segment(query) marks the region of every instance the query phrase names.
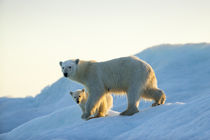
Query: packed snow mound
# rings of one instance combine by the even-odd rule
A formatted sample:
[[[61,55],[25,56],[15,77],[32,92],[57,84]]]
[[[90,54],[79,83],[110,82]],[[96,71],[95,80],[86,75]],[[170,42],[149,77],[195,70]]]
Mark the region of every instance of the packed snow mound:
[[[1,112],[0,117],[0,133],[4,133],[10,131],[16,127],[22,124],[35,118],[43,116],[53,112],[61,108],[73,105],[75,105],[70,96],[69,95],[69,91],[73,91],[79,88],[82,88],[82,86],[65,78],[60,79],[50,86],[45,87],[36,97],[18,98],[0,98],[0,108]]]
[[[35,97],[19,98],[0,98],[0,139],[9,140],[15,139],[20,140],[26,139],[30,140],[63,139],[61,140],[92,139],[149,139],[195,139],[208,139],[210,136],[210,108],[209,104],[210,100],[210,44],[202,43],[200,44],[172,45],[161,45],[147,49],[136,55],[150,64],[154,68],[158,81],[158,86],[165,91],[167,97],[166,104],[151,108],[152,102],[147,102],[141,101],[139,108],[140,112],[132,116],[119,116],[119,112],[125,110],[127,105],[126,98],[121,96],[114,96],[114,107],[109,112],[109,116],[107,117],[85,121],[80,118],[81,114],[81,110],[74,102],[69,94],[69,90],[75,90],[83,87],[63,77],[50,86],[43,89],[40,94]]]

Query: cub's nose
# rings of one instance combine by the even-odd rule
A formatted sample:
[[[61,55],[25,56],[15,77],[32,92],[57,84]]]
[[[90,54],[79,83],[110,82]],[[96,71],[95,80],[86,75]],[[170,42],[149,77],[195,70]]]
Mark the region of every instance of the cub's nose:
[[[68,73],[64,73],[64,76],[67,77],[68,75]]]
[[[79,104],[79,100],[77,100],[78,105]]]

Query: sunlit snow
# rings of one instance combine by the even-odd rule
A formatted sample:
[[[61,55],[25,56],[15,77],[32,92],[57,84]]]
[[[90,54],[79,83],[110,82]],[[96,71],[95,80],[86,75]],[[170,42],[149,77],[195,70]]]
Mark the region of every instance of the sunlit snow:
[[[158,81],[158,86],[166,92],[167,99],[165,104],[155,107],[151,107],[152,102],[141,101],[139,108],[140,112],[132,116],[119,116],[119,112],[125,110],[127,105],[126,97],[120,96],[114,96],[114,105],[108,117],[93,119],[86,121],[82,120],[80,107],[74,102],[69,94],[69,90],[75,90],[83,87],[65,78],[61,78],[51,85],[44,88],[36,97],[18,98],[8,98],[4,97],[0,98],[0,140],[7,140],[67,140],[88,139],[92,140],[103,139],[105,140],[110,139],[120,140],[124,139],[131,140],[154,140],[152,139],[171,140],[176,139],[205,140],[210,138],[210,50],[210,44],[201,43],[199,44],[171,45],[163,45],[157,46],[144,50],[136,55],[150,64],[155,71]]]

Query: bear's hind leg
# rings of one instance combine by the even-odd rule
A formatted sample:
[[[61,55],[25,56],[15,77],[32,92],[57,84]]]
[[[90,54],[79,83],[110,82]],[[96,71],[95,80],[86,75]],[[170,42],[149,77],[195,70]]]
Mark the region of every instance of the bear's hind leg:
[[[140,100],[140,95],[141,91],[140,93],[141,89],[140,91],[134,88],[135,89],[130,88],[132,89],[128,90],[127,94],[128,106],[126,110],[123,112],[119,114],[122,115],[129,115],[127,116],[132,115],[136,113],[139,112],[138,108]]]
[[[152,107],[166,103],[165,102],[166,98],[165,94],[162,90],[158,89],[149,89],[145,90],[144,94],[142,94],[142,98],[148,100],[149,99],[150,100],[154,100],[155,101],[152,105]]]
[[[159,98],[158,98],[154,101],[156,102],[152,104],[152,107],[159,105],[164,104],[166,99],[165,93],[161,90],[157,89],[156,91],[156,95],[157,93]]]

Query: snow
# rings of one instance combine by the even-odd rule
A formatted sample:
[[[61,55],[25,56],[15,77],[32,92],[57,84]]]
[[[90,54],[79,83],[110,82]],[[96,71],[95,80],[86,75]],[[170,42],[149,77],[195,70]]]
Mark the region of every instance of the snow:
[[[109,116],[85,121],[80,118],[81,114],[80,108],[74,102],[69,94],[69,90],[75,90],[82,87],[82,86],[65,78],[61,78],[53,84],[44,88],[36,97],[16,98],[10,98],[4,97],[0,98],[0,139],[7,140],[38,140],[66,140],[89,139],[133,139],[140,139],[149,140],[156,139],[169,140],[178,139],[205,140],[210,138],[210,105],[209,107],[210,97],[210,44],[202,43],[198,44],[172,45],[168,44],[156,46],[145,50],[135,55],[151,64],[155,71],[158,79],[158,86],[165,91],[167,97],[166,104],[156,107],[150,107],[152,102],[140,101],[140,112],[132,116],[119,116],[119,113],[125,109],[127,104],[125,96],[114,96],[114,107],[109,112]]]

